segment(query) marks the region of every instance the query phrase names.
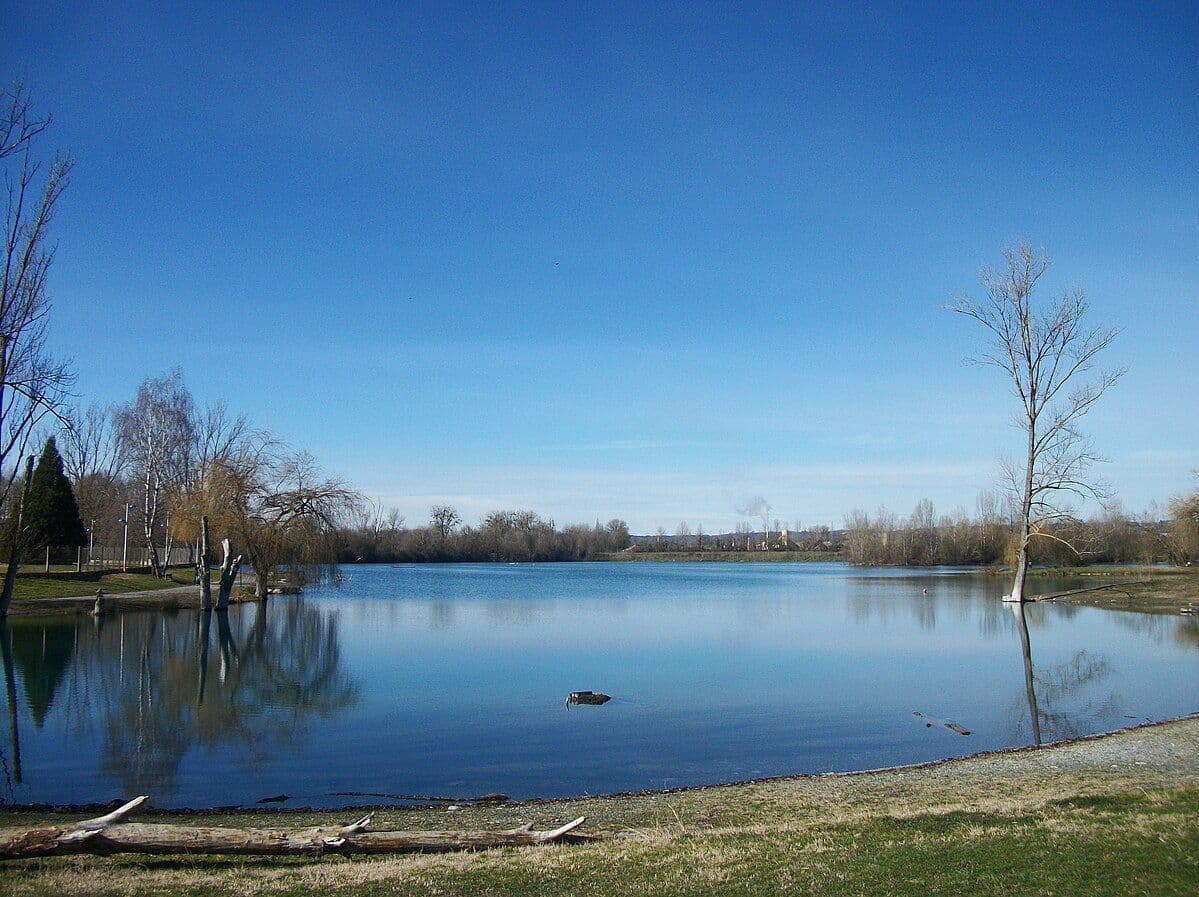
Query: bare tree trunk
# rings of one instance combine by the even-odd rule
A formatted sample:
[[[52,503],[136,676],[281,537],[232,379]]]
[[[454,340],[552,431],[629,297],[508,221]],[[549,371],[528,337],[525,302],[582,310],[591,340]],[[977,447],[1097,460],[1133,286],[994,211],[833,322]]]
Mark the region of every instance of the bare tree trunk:
[[[216,609],[223,610],[228,608],[230,594],[242,562],[242,556],[238,555],[235,559],[231,553],[230,541],[225,538],[222,542],[224,558],[221,566]]]
[[[173,537],[170,530],[169,519],[168,515],[165,524],[166,533],[164,540],[164,553],[162,561],[163,567],[163,575],[165,575],[170,566],[173,547]]]
[[[157,551],[154,542],[153,529],[157,513],[157,497],[156,486],[152,479],[152,472],[147,468],[144,483],[143,518],[143,532],[145,549],[154,576],[159,576]]]
[[[212,609],[211,581],[209,568],[210,560],[210,532],[208,516],[202,516],[200,550],[196,568],[200,589],[200,605],[202,610],[208,610]]]
[[[586,820],[583,816],[551,831],[534,831],[531,824],[507,831],[408,832],[404,831],[368,832],[373,813],[349,825],[290,829],[247,829],[154,824],[125,823],[121,820],[147,799],[139,796],[106,816],[72,824],[0,831],[0,860],[84,853],[103,855],[119,853],[173,854],[293,855],[313,857],[331,853],[342,854],[423,853],[478,850],[509,846],[532,846],[558,842],[577,843],[599,840],[599,836],[578,834],[575,830]]]
[[[33,468],[33,455],[26,457],[25,476],[21,499],[18,510],[18,516],[2,591],[0,591],[0,618],[7,617],[24,546],[23,519]]]
[[[1024,591],[1028,567],[1028,551],[1030,540],[1030,528],[1033,482],[1035,463],[1036,419],[1029,419],[1028,424],[1028,442],[1026,460],[1026,469],[1021,502],[1021,518],[1019,522],[1018,551],[1012,589],[1009,595],[1005,596],[1005,600],[1020,603],[1025,600]]]
[[[264,569],[254,568],[255,586],[255,596],[265,601],[268,597],[268,572]]]

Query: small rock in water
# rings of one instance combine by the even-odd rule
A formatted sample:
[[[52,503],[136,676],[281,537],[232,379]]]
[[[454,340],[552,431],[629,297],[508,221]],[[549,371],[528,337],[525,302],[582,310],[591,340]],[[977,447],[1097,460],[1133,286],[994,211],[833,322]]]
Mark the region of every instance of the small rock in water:
[[[291,796],[286,794],[280,794],[275,796],[265,797],[257,801],[258,804],[281,803],[290,800]]]
[[[584,704],[591,705],[601,705],[611,700],[611,696],[601,693],[597,693],[589,690],[587,691],[575,691],[570,693],[566,702],[567,706]]]

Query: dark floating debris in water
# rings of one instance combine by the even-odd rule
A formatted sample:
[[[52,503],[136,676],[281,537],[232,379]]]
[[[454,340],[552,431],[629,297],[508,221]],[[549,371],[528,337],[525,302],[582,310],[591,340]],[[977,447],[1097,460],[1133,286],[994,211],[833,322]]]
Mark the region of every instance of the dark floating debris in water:
[[[566,702],[566,706],[587,704],[585,705],[601,705],[611,700],[611,696],[601,693],[597,693],[589,691],[575,691],[570,693]]]
[[[265,797],[257,801],[258,804],[281,803],[291,799],[291,796],[286,794],[281,794],[273,796]]]
[[[926,728],[930,728],[935,724],[940,725],[958,734],[968,736],[972,733],[967,729],[952,721],[932,717],[928,717],[918,711],[912,711],[913,716],[925,720],[925,724]]]
[[[471,799],[471,803],[482,804],[501,804],[509,802],[509,798],[506,794],[500,793],[489,793]]]

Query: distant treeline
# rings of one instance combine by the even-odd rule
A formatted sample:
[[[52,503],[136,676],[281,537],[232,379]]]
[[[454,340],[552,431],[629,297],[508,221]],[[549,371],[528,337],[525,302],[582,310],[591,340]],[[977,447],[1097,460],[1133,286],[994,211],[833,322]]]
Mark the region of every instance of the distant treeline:
[[[852,512],[845,518],[844,557],[851,563],[863,566],[985,565],[1010,563],[1015,528],[1000,510],[1000,503],[991,496],[983,496],[973,517],[961,510],[949,515],[937,515],[931,501],[921,500],[909,517],[901,518],[884,508],[871,515],[859,509]],[[1193,529],[1175,502],[1170,520],[1163,520],[1154,512],[1137,519],[1116,506],[1090,521],[1065,516],[1032,542],[1031,558],[1034,563],[1068,566],[1095,563],[1153,563],[1165,561],[1184,563],[1195,556]]]
[[[673,536],[661,529],[652,536],[631,536],[624,520],[559,527],[532,511],[494,511],[477,526],[464,525],[459,512],[447,505],[432,507],[428,523],[409,527],[398,511],[372,506],[337,532],[340,562],[555,561],[593,560],[617,552],[788,551],[828,554],[862,566],[986,565],[1009,563],[1015,529],[1000,500],[988,494],[980,497],[974,516],[963,510],[938,516],[931,501],[922,500],[908,517],[901,518],[884,508],[871,515],[856,509],[846,517],[844,529],[784,527],[754,531],[745,523],[732,533],[710,535],[681,523]],[[1092,520],[1063,518],[1033,542],[1032,558],[1035,563],[1069,566],[1092,563],[1183,563],[1199,559],[1199,493],[1172,501],[1165,521],[1154,510],[1135,518],[1115,505]]]
[[[684,521],[672,536],[661,527],[655,535],[635,535],[631,537],[634,550],[640,552],[660,553],[673,552],[686,553],[707,551],[730,552],[793,552],[838,554],[841,550],[843,533],[822,525],[806,530],[791,530],[776,520],[773,529],[755,530],[748,524],[743,523],[732,532],[705,534],[699,526],[694,532]]]
[[[409,528],[397,511],[385,513],[379,508],[372,509],[356,524],[341,531],[341,561],[375,563],[474,561],[559,561],[588,560],[627,548],[630,543],[629,530],[624,521],[617,519],[593,525],[571,525],[558,529],[553,521],[544,519],[532,511],[496,511],[487,515],[478,527],[463,525],[460,515],[453,507],[439,506],[432,509],[428,524]]]

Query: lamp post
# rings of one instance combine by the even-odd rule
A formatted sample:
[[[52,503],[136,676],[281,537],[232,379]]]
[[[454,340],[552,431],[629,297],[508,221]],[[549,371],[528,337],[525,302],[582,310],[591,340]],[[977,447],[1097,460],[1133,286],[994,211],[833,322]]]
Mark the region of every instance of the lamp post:
[[[90,522],[88,543],[89,550],[88,557],[88,563],[89,567],[94,566],[94,538],[95,518],[93,517]]]

